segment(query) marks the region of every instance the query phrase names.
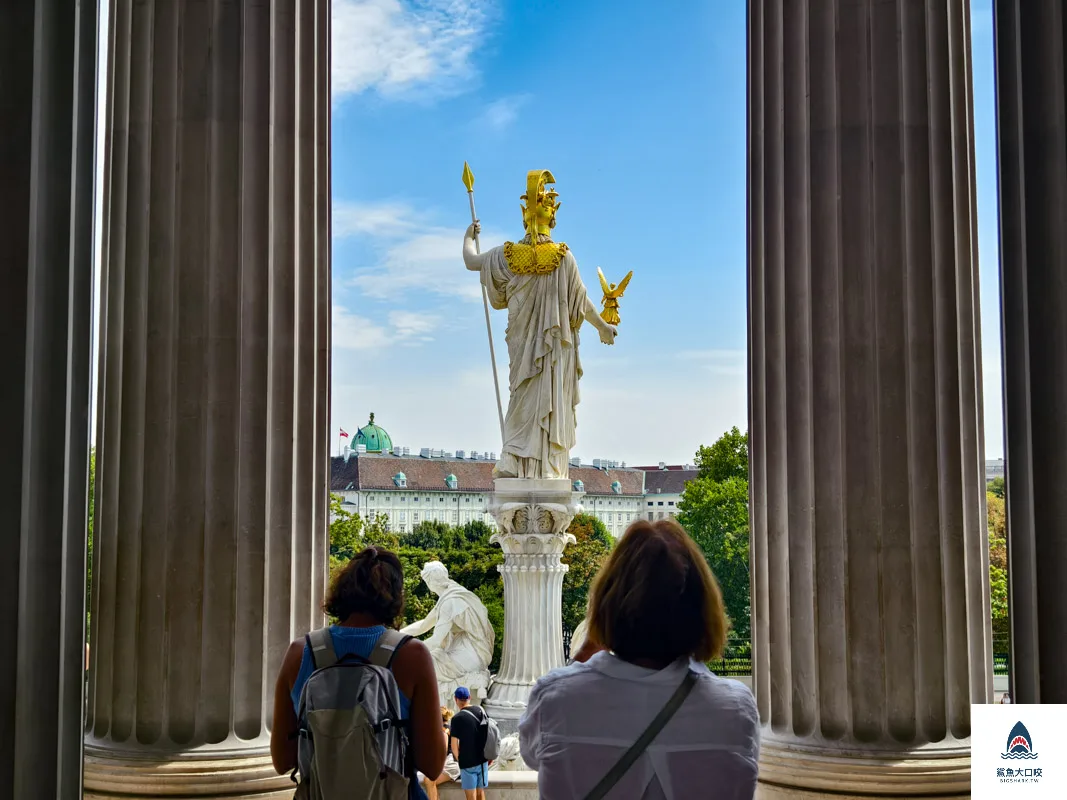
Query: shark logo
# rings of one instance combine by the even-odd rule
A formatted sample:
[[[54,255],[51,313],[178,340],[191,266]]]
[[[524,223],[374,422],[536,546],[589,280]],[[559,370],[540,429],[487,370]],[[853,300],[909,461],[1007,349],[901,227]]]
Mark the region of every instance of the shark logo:
[[[1032,740],[1029,732],[1020,720],[1011,730],[1008,736],[1005,752],[1001,754],[1001,759],[1036,759],[1039,755],[1034,751]]]

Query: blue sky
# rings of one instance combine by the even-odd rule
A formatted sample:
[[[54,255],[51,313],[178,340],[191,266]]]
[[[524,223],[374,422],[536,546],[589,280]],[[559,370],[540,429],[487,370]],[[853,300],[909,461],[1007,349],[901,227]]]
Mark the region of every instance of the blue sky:
[[[555,237],[571,245],[591,294],[598,300],[596,266],[616,281],[632,268],[636,273],[622,302],[620,334],[615,347],[603,347],[587,329],[583,342],[584,376],[575,455],[640,463],[690,461],[698,445],[710,442],[732,425],[747,425],[745,349],[745,4],[742,0],[704,2],[605,0],[530,3],[510,0],[333,0],[333,67],[334,329],[332,427],[354,431],[372,410],[401,446],[488,451],[500,448],[492,376],[477,276],[464,270],[459,251],[470,213],[460,176],[464,159],[476,173],[476,199],[485,248],[521,236],[519,199],[528,169],[552,169],[562,203]],[[987,455],[1002,455],[991,0],[972,0],[972,24]],[[506,392],[505,313],[493,312],[494,334]]]
[[[569,243],[596,300],[596,266],[616,280],[632,268],[636,273],[622,302],[620,336],[611,349],[586,332],[576,455],[641,463],[690,461],[698,444],[709,443],[731,425],[746,426],[745,329],[745,2],[651,3],[635,0],[500,4],[335,0],[333,159],[334,233],[334,421],[352,432],[372,410],[400,445],[449,449],[497,449],[499,439],[486,334],[477,276],[464,270],[458,252],[470,214],[459,174],[466,158],[476,175],[475,195],[485,248],[521,235],[519,197],[528,168],[552,169],[562,203],[555,238]],[[986,386],[987,454],[1001,455],[996,245],[995,151],[990,0],[974,3],[974,64]],[[502,312],[493,312],[500,375],[506,375]]]

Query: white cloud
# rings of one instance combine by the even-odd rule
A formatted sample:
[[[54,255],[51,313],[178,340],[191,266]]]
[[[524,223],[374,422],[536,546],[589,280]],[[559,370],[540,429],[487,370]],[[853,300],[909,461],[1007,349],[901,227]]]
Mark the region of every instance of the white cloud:
[[[347,350],[365,350],[378,348],[389,344],[389,335],[385,328],[364,317],[353,314],[342,306],[334,305],[332,309],[332,347],[334,351]]]
[[[369,235],[379,237],[389,237],[401,235],[410,231],[415,227],[415,219],[411,209],[406,204],[389,202],[373,204],[339,201],[333,203],[332,214],[332,232],[334,238],[345,238],[358,235]]]
[[[747,351],[743,349],[707,349],[681,351],[675,354],[675,359],[688,362],[699,369],[715,375],[747,377]]]
[[[391,202],[378,204],[339,202],[334,204],[333,217],[334,238],[364,237],[377,254],[375,266],[352,269],[349,277],[340,279],[344,284],[357,288],[367,298],[378,300],[395,300],[425,293],[477,301],[482,296],[477,275],[466,270],[462,258],[463,229],[426,224],[425,220],[433,216],[428,213],[418,213],[404,204]],[[505,234],[483,230],[482,239],[489,242],[504,241]]]
[[[473,73],[470,56],[486,30],[488,5],[482,0],[332,0],[332,90],[334,99],[376,88],[382,95],[394,95],[417,89],[430,90],[438,94],[449,94],[460,90]]]
[[[431,334],[439,327],[441,320],[437,315],[427,313],[401,310],[390,312],[389,317],[390,326],[395,330],[398,339],[424,342],[433,340]]]
[[[518,117],[519,112],[529,99],[529,95],[524,94],[508,97],[500,98],[487,106],[480,118],[481,125],[495,131],[501,131],[510,126]]]

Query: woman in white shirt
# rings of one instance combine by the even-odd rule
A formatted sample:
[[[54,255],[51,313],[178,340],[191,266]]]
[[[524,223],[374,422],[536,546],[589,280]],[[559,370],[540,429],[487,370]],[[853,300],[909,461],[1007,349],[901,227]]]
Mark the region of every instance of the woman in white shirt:
[[[547,674],[534,686],[519,728],[522,757],[529,768],[537,770],[540,795],[543,800],[579,800],[589,798],[640,800],[687,800],[698,797],[726,800],[751,800],[756,788],[759,745],[758,713],[750,690],[739,682],[714,676],[703,663],[720,656],[728,629],[721,592],[700,550],[677,522],[667,519],[654,522],[638,521],[627,529],[598,575],[591,590],[587,643],[577,658],[585,660]]]

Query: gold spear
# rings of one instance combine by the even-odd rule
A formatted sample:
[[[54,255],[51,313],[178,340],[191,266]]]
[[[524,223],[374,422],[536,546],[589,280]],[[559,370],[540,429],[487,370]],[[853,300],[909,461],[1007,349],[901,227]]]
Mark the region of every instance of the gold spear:
[[[493,338],[489,310],[489,306],[485,284],[482,281],[481,286],[493,373],[501,436],[501,446],[504,446],[504,417],[503,413]],[[473,192],[474,176],[467,162],[465,160],[462,176],[463,183],[467,190],[471,212],[472,224],[477,222]],[[480,254],[480,243],[479,234],[475,230],[474,239],[477,253]]]

